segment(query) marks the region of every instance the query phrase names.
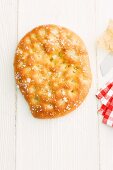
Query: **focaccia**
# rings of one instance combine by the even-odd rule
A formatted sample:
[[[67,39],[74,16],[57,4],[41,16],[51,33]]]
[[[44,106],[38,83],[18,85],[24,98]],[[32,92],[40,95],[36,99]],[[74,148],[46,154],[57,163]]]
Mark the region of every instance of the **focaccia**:
[[[91,72],[89,62],[88,54],[85,46],[83,42],[78,35],[66,28],[54,25],[44,25],[35,28],[30,32],[25,35],[19,43],[17,47],[14,62],[14,66],[15,76],[16,82],[20,90],[24,96],[27,102],[34,117],[46,119],[47,118],[53,118],[63,116],[77,108],[83,101],[88,93],[89,89],[91,85]]]

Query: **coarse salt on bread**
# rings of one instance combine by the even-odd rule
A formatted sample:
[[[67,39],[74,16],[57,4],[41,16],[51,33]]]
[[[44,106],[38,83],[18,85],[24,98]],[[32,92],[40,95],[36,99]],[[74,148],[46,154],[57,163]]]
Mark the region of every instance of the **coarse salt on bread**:
[[[83,42],[76,34],[66,28],[54,25],[44,25],[38,27],[34,29],[30,32],[25,35],[19,43],[17,47],[14,62],[14,66],[15,76],[16,82],[20,90],[24,96],[29,105],[31,111],[34,117],[46,119],[47,118],[53,118],[63,116],[77,108],[83,101],[88,93],[91,83],[91,73],[87,51]]]

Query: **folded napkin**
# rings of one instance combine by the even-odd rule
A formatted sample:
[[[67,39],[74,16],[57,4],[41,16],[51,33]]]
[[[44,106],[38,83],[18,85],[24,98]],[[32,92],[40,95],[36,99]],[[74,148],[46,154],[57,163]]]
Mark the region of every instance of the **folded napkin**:
[[[113,127],[113,83],[112,81],[108,81],[110,82],[106,83],[106,85],[100,89],[96,95],[96,96],[99,100],[101,102],[101,106],[99,110],[98,109],[98,113],[102,115],[103,116],[103,120],[102,120],[104,124],[106,124],[112,127]]]

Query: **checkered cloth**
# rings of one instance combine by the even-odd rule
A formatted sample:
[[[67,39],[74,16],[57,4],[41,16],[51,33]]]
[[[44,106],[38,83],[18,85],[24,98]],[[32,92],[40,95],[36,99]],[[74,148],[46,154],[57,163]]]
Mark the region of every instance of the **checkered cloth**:
[[[113,127],[113,82],[108,82],[104,87],[100,89],[96,95],[96,97],[100,100],[101,104],[101,106],[99,110],[97,111],[103,116],[103,120],[102,120],[104,124],[106,124],[112,127]]]

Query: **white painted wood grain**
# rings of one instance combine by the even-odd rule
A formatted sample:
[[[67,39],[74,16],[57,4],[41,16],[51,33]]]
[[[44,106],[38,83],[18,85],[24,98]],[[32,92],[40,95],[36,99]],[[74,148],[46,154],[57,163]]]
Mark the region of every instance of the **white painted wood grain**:
[[[63,0],[59,1],[53,0],[46,1],[42,0],[32,0],[32,2],[29,0],[19,0],[19,12],[18,31],[18,35],[19,39],[27,32],[32,29],[32,28],[41,24],[53,23],[65,26],[80,34],[83,38],[89,50],[93,76],[93,84],[90,92],[87,98],[80,108],[72,113],[62,118],[51,120],[39,120],[32,117],[27,105],[25,102],[19,91],[18,93],[17,106],[17,150],[16,154],[17,158],[17,170],[25,169],[29,170],[33,169],[34,170],[40,169],[41,170],[75,170],[99,170],[99,165],[98,128],[98,124],[95,94],[96,92],[96,64],[95,49],[94,45],[95,41],[95,0],[86,0],[83,5],[83,0]]]
[[[0,113],[0,170],[32,170],[75,170],[112,170],[113,164],[113,129],[105,126],[98,120],[97,111],[97,103],[95,97],[97,87],[99,87],[112,77],[112,71],[104,77],[101,76],[99,66],[105,54],[97,48],[95,43],[97,38],[107,25],[109,18],[113,18],[113,1],[111,0],[66,0],[50,0],[46,1],[42,0],[18,0],[19,4],[17,9],[17,0],[0,0],[0,60]],[[71,29],[80,35],[85,42],[89,52],[91,65],[93,76],[93,83],[89,95],[82,105],[74,112],[62,118],[51,120],[39,120],[33,118],[25,101],[22,95],[18,92],[16,101],[14,78],[13,80],[13,59],[17,38],[20,39],[27,32],[37,25],[51,23],[62,25]],[[16,140],[16,156],[15,153],[15,138]],[[15,123],[16,125],[16,138],[15,135]],[[16,114],[16,123],[15,120],[15,112]],[[18,22],[17,19],[17,14],[18,16]]]
[[[13,63],[14,51],[16,46],[17,38],[17,5],[16,0],[9,0],[11,1],[4,0],[0,0],[0,170],[15,170],[15,100],[15,89],[13,71]]]
[[[101,119],[100,121],[99,129],[100,139],[100,170],[112,170],[113,166],[113,128],[107,127],[101,123]],[[98,36],[105,30],[108,25],[109,19],[113,19],[113,1],[111,0],[104,1],[102,0],[98,0],[97,3],[97,14],[96,18],[97,36]],[[103,50],[97,49],[98,67],[98,87],[101,87],[102,83],[103,84],[112,78],[113,80],[113,70],[103,77],[101,76],[100,69],[100,64],[106,55],[107,54],[102,51]]]

